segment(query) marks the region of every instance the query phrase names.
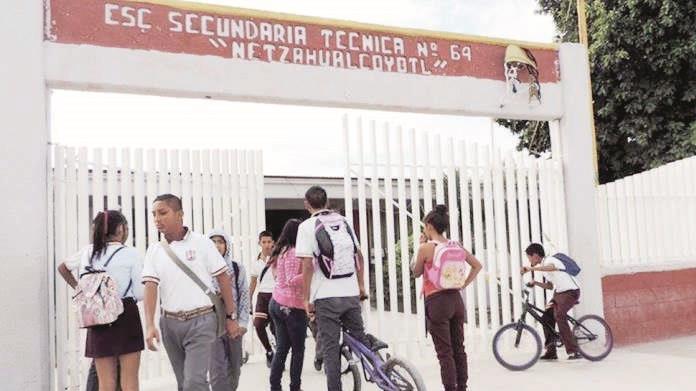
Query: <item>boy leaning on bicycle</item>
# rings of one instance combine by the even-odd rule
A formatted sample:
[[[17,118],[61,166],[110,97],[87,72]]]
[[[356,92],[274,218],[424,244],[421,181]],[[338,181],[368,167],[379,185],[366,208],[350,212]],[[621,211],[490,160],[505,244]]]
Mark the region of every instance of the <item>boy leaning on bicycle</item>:
[[[575,338],[572,333],[567,320],[567,313],[578,303],[580,295],[580,288],[572,274],[577,274],[579,269],[570,258],[562,254],[546,257],[543,245],[533,242],[525,251],[531,266],[523,266],[521,273],[534,272],[542,272],[547,282],[532,281],[527,284],[528,287],[538,286],[544,289],[554,289],[553,297],[544,313],[542,320],[552,329],[544,328],[546,353],[539,358],[543,360],[554,360],[558,358],[556,350],[556,342],[551,331],[554,327],[554,323],[557,323],[561,339],[568,355],[568,360],[575,360],[581,358]],[[568,262],[572,262],[577,271],[572,273]]]

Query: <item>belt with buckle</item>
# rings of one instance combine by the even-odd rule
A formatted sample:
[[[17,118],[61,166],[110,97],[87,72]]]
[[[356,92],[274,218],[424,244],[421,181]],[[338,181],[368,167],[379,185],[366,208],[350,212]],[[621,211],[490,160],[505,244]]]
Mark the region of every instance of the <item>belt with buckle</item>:
[[[187,311],[182,311],[172,312],[164,310],[162,315],[166,318],[174,319],[178,320],[185,321],[204,315],[214,312],[214,307],[210,306],[211,307],[201,307],[193,310]]]

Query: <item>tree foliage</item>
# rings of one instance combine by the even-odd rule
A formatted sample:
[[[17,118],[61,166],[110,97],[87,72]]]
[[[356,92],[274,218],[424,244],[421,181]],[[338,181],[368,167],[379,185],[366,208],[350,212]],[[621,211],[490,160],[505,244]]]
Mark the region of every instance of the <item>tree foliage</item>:
[[[696,1],[666,0],[589,0],[587,4],[589,51],[599,163],[600,182],[607,182],[696,154]],[[540,12],[552,15],[557,27],[559,41],[578,42],[576,0],[538,0]],[[500,120],[499,122],[520,136],[519,149],[527,148],[534,153],[547,151],[550,147],[548,124],[534,121],[516,121]]]

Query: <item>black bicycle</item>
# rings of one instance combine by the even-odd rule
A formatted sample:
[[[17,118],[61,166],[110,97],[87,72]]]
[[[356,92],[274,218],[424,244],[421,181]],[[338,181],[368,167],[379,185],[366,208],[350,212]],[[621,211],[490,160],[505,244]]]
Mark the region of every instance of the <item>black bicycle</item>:
[[[498,330],[493,339],[493,352],[496,359],[501,365],[510,370],[517,371],[528,369],[538,361],[542,351],[542,343],[539,333],[532,327],[525,322],[528,313],[554,335],[557,347],[563,346],[560,335],[554,328],[542,321],[543,310],[530,303],[530,291],[526,289],[522,292],[524,297],[523,310],[520,319],[515,322],[505,325]],[[593,361],[599,361],[608,356],[613,347],[613,337],[610,327],[602,317],[595,315],[585,315],[577,319],[567,316],[573,333],[576,338],[580,354],[586,359]]]

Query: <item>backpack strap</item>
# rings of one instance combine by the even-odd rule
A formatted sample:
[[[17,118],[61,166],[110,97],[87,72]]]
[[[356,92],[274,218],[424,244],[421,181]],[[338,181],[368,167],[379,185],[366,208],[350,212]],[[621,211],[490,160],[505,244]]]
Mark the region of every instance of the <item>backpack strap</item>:
[[[358,249],[354,234],[353,230],[347,220],[347,219],[344,218],[344,223],[349,234],[351,238],[351,240],[354,246],[354,251],[356,255],[358,250]]]
[[[269,269],[270,267],[271,266],[267,263],[262,270],[262,271],[259,277],[259,282],[260,284],[265,275]]]
[[[115,255],[120,251],[126,247],[127,246],[121,246],[112,253],[105,263],[103,267],[105,268],[108,267],[109,264]]]
[[[431,243],[435,245],[435,247],[433,251],[433,266],[437,267],[438,268],[440,267],[439,256],[440,252],[449,244],[449,241],[444,242],[440,242],[433,240],[432,240],[427,243]]]
[[[126,246],[122,246],[117,249],[114,252],[109,258],[106,263],[105,262],[104,268],[106,268],[116,253],[125,248],[126,248]],[[124,292],[124,297],[128,294],[129,290],[131,290],[133,282],[131,277],[131,280],[130,278],[129,283],[125,291]]]
[[[215,303],[215,294],[210,287],[209,287],[185,264],[179,258],[173,251],[164,237],[160,242],[162,247],[165,251],[171,260],[179,267],[181,271],[189,277],[205,294],[211,298],[211,302]]]
[[[133,282],[131,278],[129,282],[129,283],[125,291],[124,292],[124,298],[126,294],[127,295],[129,290],[130,290],[132,286],[132,282]]]
[[[103,267],[103,269],[107,269],[106,268],[117,253],[123,249],[127,247],[126,246],[122,246],[118,248],[109,256]],[[95,270],[93,266],[92,265],[88,265],[84,267],[85,273],[79,274],[79,278],[83,277],[85,275],[97,272],[101,272],[99,270]]]
[[[203,292],[211,300],[217,319],[216,335],[219,337],[225,335],[226,311],[225,305],[221,297],[220,297],[209,287],[174,253],[166,239],[163,237],[160,242],[161,246],[173,263],[175,263],[183,273],[189,277]]]
[[[236,299],[238,307],[240,303],[240,292],[239,279],[240,271],[239,266],[236,262],[232,260],[231,262],[235,278],[235,285],[236,291],[237,297],[236,295],[237,301]]]

